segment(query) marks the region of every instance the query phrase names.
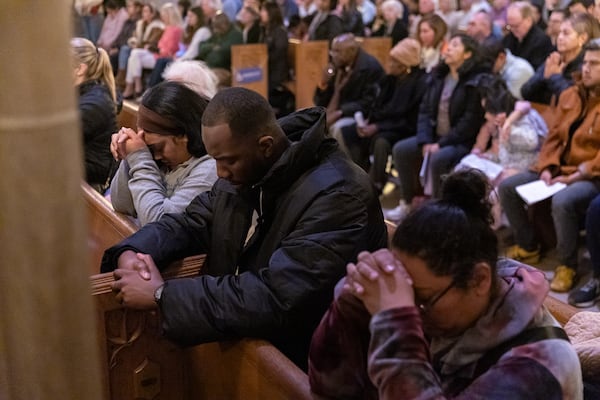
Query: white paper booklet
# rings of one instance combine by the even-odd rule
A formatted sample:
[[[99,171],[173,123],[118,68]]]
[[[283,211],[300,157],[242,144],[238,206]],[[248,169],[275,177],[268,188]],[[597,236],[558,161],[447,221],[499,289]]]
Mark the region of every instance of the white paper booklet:
[[[471,168],[479,170],[483,172],[487,176],[490,181],[494,181],[500,174],[503,171],[503,167],[499,164],[489,160],[485,158],[480,157],[474,154],[469,154],[461,159],[457,169],[467,168]]]
[[[516,188],[517,193],[521,196],[524,201],[529,205],[536,203],[552,196],[566,187],[567,185],[563,183],[556,183],[551,185],[547,185],[543,180],[537,180],[532,182],[518,186]]]

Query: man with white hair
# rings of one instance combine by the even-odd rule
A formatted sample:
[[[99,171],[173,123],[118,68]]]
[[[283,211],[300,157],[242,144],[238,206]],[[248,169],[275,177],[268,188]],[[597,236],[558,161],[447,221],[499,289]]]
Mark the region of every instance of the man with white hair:
[[[504,47],[510,50],[513,55],[524,58],[536,69],[545,61],[549,54],[554,50],[550,39],[538,25],[534,21],[534,13],[533,6],[529,3],[525,1],[517,1],[509,6],[507,12],[507,26],[511,31],[503,38]]]

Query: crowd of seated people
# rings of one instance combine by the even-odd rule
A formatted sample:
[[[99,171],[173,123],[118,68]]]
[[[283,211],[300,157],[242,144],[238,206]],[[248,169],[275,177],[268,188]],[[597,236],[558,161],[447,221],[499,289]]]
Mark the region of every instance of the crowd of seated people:
[[[141,94],[165,78],[170,62],[195,59],[212,70],[210,81],[218,80],[213,93],[231,83],[231,45],[247,43],[266,43],[268,50],[268,100],[279,118],[293,111],[293,95],[285,84],[291,77],[288,62],[288,38],[297,37],[301,40],[325,40],[330,42],[330,60],[315,91],[314,103],[326,109],[326,124],[331,134],[358,165],[370,172],[374,186],[381,193],[390,175],[389,160],[398,177],[397,182],[404,208],[416,206],[423,200],[439,197],[442,180],[467,154],[491,156],[498,144],[509,144],[509,128],[540,120],[535,109],[541,102],[557,108],[579,88],[583,112],[590,113],[595,92],[581,90],[585,49],[600,33],[597,7],[580,2],[539,4],[526,1],[462,2],[421,0],[417,2],[394,0],[373,2],[369,0],[236,1],[204,0],[179,4],[166,3],[160,8],[151,1],[111,1],[93,11],[75,1],[79,15],[101,12],[106,28],[99,31],[95,43],[98,49],[106,49],[112,58],[114,77],[125,98],[142,99]],[[580,221],[566,232],[556,210],[552,214],[558,239],[558,248],[563,268],[557,269],[556,278],[567,283],[552,285],[553,290],[570,291],[577,282],[577,254],[573,255],[573,238],[583,225],[586,208],[583,204],[576,214]],[[540,257],[538,244],[518,227],[527,212],[517,199],[510,200],[506,187],[517,177],[503,175],[504,181],[499,185],[501,206],[508,211],[506,220],[516,232],[516,246],[508,255],[534,263]],[[595,187],[599,183],[596,169],[573,164],[584,160],[568,160],[567,153],[574,151],[574,145],[556,144],[557,159],[543,167],[536,155],[534,162],[519,165],[518,171],[549,182],[560,180],[563,164],[586,171],[584,180]],[[548,141],[555,136],[558,144],[575,139],[587,114],[578,115],[571,126],[564,128],[569,134],[566,140],[557,131],[562,128],[550,118],[561,113],[551,111],[541,115],[547,120],[548,138],[538,133],[535,148],[547,157]],[[376,58],[361,49],[357,36],[386,36],[391,38],[390,66],[381,65]],[[479,77],[492,74],[509,90],[486,103],[481,94]],[[597,153],[596,144],[588,140],[582,144],[590,161]],[[144,70],[154,69],[154,79],[143,80]],[[510,146],[500,147],[507,161]],[[596,121],[592,118],[590,132],[593,137]],[[535,103],[519,103],[513,109],[514,99]],[[413,77],[418,86],[408,90]],[[422,168],[425,158],[429,168]],[[395,219],[392,211],[387,217]]]
[[[203,0],[187,5],[140,3],[128,2],[126,10],[106,2],[106,22],[121,15],[124,30],[110,42],[73,39],[75,83],[79,90],[84,136],[102,143],[85,148],[99,150],[90,159],[103,165],[99,172],[86,168],[86,179],[102,192],[109,186],[113,208],[138,218],[142,231],[106,252],[102,271],[115,271],[114,293],[125,307],[161,310],[165,335],[183,345],[249,336],[268,339],[309,374],[314,395],[335,398],[392,398],[403,390],[410,396],[512,398],[581,397],[582,383],[575,352],[542,304],[549,290],[567,293],[570,304],[588,308],[600,298],[600,65],[600,30],[595,7],[535,5],[524,1],[460,1],[460,8],[451,1],[372,1],[366,0],[238,1]],[[329,61],[313,94],[316,107],[292,112],[285,82],[290,78],[287,54],[293,20],[302,40],[329,41]],[[550,199],[559,264],[549,285],[541,272],[524,264],[537,264],[542,254],[529,209],[515,187],[536,180],[567,185]],[[268,100],[244,88],[226,89],[231,72],[230,45],[255,42],[268,45]],[[397,173],[402,212],[385,214],[400,224],[388,250],[379,196],[388,183],[390,167]],[[180,257],[208,253],[204,276],[164,283],[158,270]],[[125,97],[141,95],[136,126],[116,127],[119,98],[113,77],[126,81]],[[387,66],[360,47],[359,35],[388,36],[392,43]],[[475,156],[499,163],[502,172],[493,179],[459,167],[465,156]],[[494,360],[490,355],[504,342],[542,327],[554,332],[507,349]],[[593,267],[592,278],[583,282],[578,251],[582,228]],[[499,255],[495,229],[504,220],[514,235],[515,245]],[[163,59],[158,81],[144,87],[143,72]],[[96,133],[88,133],[100,121],[105,125]],[[85,106],[93,104],[97,113],[94,117]],[[497,261],[503,254],[516,261]]]

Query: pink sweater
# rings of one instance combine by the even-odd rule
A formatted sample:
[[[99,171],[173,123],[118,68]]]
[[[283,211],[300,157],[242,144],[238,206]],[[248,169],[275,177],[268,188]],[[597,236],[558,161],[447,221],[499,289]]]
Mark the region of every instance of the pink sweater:
[[[182,38],[183,30],[181,26],[172,26],[166,26],[162,35],[158,43],[159,53],[155,54],[155,58],[170,57],[174,57],[179,48],[179,44]]]

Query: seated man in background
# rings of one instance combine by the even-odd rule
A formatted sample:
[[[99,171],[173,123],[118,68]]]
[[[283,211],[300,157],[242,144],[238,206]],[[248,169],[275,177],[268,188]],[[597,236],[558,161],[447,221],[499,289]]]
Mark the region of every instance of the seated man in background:
[[[543,64],[549,54],[553,51],[553,47],[549,37],[544,32],[534,21],[534,6],[525,1],[518,1],[509,5],[507,12],[507,25],[509,32],[503,39],[504,46],[514,55],[525,59],[536,69]]]
[[[345,265],[363,250],[372,251],[387,244],[387,236],[379,202],[367,175],[343,155],[334,140],[326,138],[325,113],[317,108],[302,110],[277,121],[267,101],[255,92],[241,88],[229,88],[217,93],[206,108],[202,121],[202,137],[208,153],[216,160],[219,179],[210,191],[199,195],[182,214],[166,214],[157,222],[147,225],[134,235],[106,251],[102,264],[103,273],[116,269],[113,288],[119,301],[128,307],[143,309],[161,308],[162,328],[168,338],[185,345],[245,337],[263,338],[270,341],[301,368],[306,368],[308,347],[312,333],[332,299],[334,285],[344,275]],[[208,254],[201,276],[164,282],[155,265],[162,269],[175,260],[201,253]]]
[[[524,84],[534,75],[535,71],[528,61],[520,57],[514,56],[509,50],[504,48],[502,41],[494,38],[489,38],[484,41],[481,47],[482,51],[482,57],[487,60],[492,64],[492,72],[500,76],[507,86],[512,95],[515,99],[522,100],[521,89]]]
[[[554,125],[550,128],[547,139],[542,146],[536,166],[530,171],[515,175],[503,181],[499,187],[499,195],[501,203],[515,236],[515,245],[508,249],[506,256],[527,263],[538,263],[540,256],[540,247],[537,242],[533,226],[529,219],[526,204],[517,191],[515,187],[540,179],[547,184],[562,183],[567,186],[552,197],[552,216],[557,237],[557,256],[561,264],[556,269],[551,285],[552,291],[567,292],[573,287],[578,264],[578,243],[580,224],[591,201],[600,191],[600,157],[598,151],[600,144],[600,120],[596,117],[600,110],[600,43],[593,41],[586,46],[582,70],[582,78],[580,82],[562,92],[556,107]]]
[[[200,43],[196,60],[202,60],[212,69],[218,77],[220,86],[231,86],[231,45],[243,44],[243,37],[242,33],[236,26],[231,23],[226,14],[222,13],[218,13],[212,20],[212,28],[213,34],[210,39]]]
[[[327,111],[327,121],[331,134],[343,143],[340,137],[339,128],[354,122],[353,116],[358,111],[366,113],[376,96],[378,83],[384,75],[384,70],[376,59],[362,50],[354,35],[349,33],[345,33],[333,39],[330,52],[331,62],[326,68],[323,73],[322,79],[315,92],[314,101],[315,105],[326,107]]]

